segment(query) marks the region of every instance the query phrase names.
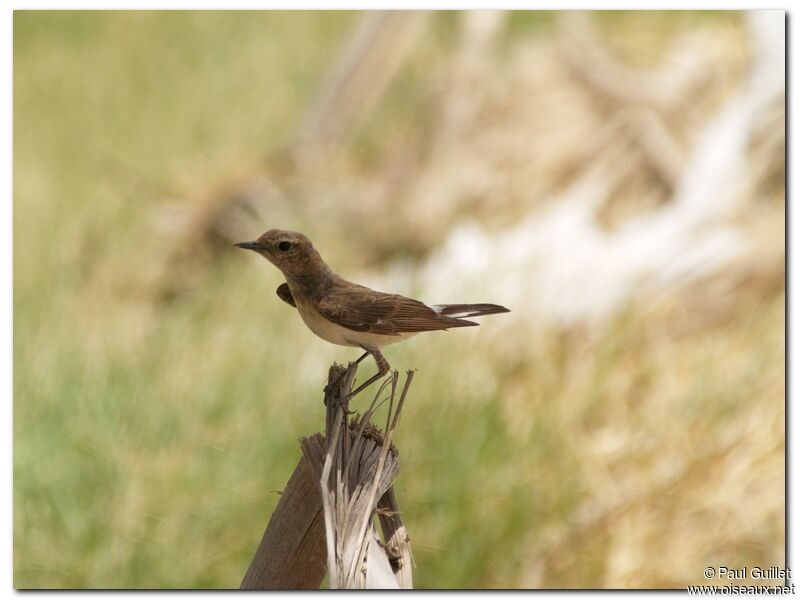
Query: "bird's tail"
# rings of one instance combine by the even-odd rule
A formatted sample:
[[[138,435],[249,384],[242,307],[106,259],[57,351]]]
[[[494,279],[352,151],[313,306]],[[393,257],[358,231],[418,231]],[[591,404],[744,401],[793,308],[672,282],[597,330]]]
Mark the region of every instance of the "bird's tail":
[[[458,304],[432,305],[431,308],[440,315],[458,319],[474,317],[507,312],[511,312],[507,308],[498,305],[482,303],[480,304]]]

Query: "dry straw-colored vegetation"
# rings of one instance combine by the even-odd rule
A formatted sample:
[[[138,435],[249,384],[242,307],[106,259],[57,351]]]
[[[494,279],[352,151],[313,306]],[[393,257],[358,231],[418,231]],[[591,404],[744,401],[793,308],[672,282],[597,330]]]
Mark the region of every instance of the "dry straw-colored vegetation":
[[[278,271],[228,246],[273,226],[303,230],[342,275],[432,302],[492,301],[513,309],[473,330],[420,336],[388,352],[394,368],[419,368],[395,441],[404,462],[395,486],[414,547],[416,587],[677,587],[704,582],[704,566],[782,566],[785,561],[785,244],[783,18],[759,13],[459,13],[364,17],[353,13],[16,13],[14,28],[14,268],[14,564],[16,587],[237,587],[278,495],[299,458],[297,439],[321,428],[320,394],[328,364],[357,354],[319,342],[275,295]]]

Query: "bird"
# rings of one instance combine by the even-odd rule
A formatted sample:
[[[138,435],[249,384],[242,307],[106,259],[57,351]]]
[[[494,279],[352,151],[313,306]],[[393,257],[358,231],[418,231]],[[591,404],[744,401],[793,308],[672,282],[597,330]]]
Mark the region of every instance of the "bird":
[[[388,373],[392,367],[380,351],[386,346],[403,341],[421,332],[480,325],[469,318],[501,313],[511,312],[503,306],[488,303],[427,305],[420,301],[400,295],[380,292],[346,280],[335,273],[322,258],[307,236],[295,231],[270,229],[254,241],[235,243],[236,247],[255,252],[265,258],[281,271],[286,281],[275,290],[279,298],[296,309],[307,327],[320,338],[336,345],[358,347],[365,351],[355,363],[371,355],[379,371],[348,395],[354,396]]]

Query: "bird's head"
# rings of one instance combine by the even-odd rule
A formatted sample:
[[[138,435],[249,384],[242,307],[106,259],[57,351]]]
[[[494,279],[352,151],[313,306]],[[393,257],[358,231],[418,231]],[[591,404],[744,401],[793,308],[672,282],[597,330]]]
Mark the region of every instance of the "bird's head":
[[[233,244],[238,247],[256,252],[268,260],[284,273],[287,278],[313,274],[314,270],[325,264],[309,239],[301,233],[287,230],[271,229],[254,241]]]

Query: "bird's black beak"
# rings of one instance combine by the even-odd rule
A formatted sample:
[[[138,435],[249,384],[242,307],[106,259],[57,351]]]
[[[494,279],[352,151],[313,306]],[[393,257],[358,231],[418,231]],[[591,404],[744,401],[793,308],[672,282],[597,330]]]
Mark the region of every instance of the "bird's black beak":
[[[247,242],[237,243],[233,245],[235,246],[244,249],[256,251],[263,249],[263,247],[256,241],[251,242]]]

